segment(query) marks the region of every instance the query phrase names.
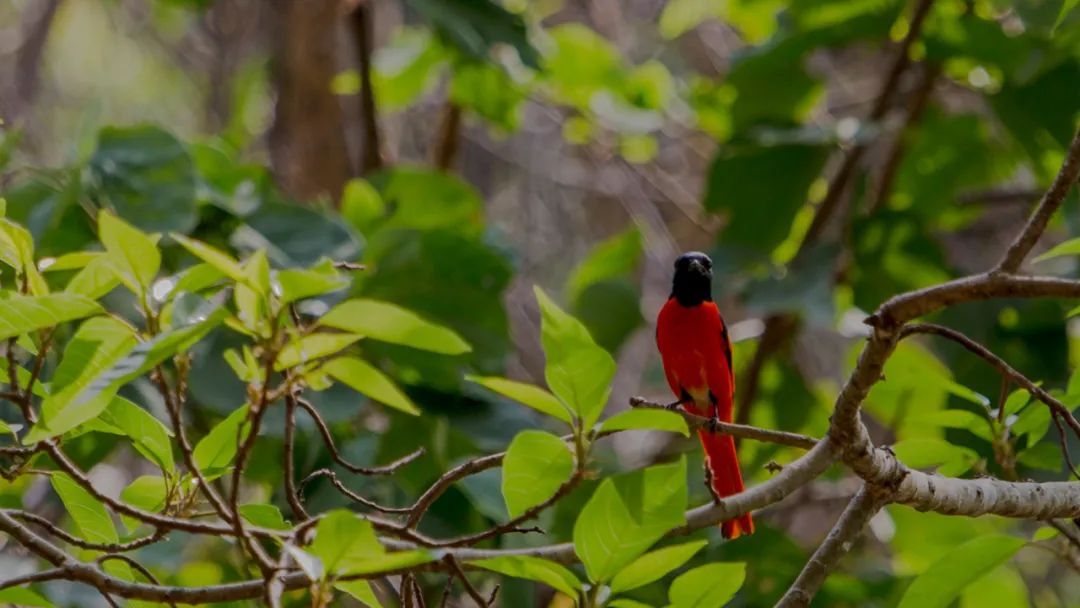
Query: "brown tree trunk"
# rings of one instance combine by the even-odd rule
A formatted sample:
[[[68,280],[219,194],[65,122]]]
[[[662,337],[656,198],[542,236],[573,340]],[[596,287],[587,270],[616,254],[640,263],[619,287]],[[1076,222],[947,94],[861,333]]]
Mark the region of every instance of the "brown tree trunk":
[[[274,121],[270,134],[271,161],[281,186],[288,195],[307,200],[327,196],[337,201],[349,176],[349,161],[340,99],[330,91],[330,82],[338,70],[338,34],[343,21],[339,2],[335,0],[278,0],[274,5],[275,34],[272,77],[275,85],[277,97]]]

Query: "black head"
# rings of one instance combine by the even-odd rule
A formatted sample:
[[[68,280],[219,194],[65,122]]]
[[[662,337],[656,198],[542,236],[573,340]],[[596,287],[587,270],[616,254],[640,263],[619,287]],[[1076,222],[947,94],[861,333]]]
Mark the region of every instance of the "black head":
[[[712,260],[702,252],[687,252],[676,259],[674,266],[675,270],[671,295],[683,306],[695,306],[705,301],[712,301],[711,291],[712,269]]]

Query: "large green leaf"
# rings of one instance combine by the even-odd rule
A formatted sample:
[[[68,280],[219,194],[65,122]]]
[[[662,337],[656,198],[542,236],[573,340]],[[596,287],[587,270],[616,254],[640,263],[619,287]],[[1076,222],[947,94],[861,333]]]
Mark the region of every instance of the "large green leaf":
[[[101,307],[93,301],[83,296],[64,293],[36,296],[13,295],[0,301],[0,339],[11,338],[37,330],[56,326],[62,323],[102,313]]]
[[[491,60],[491,46],[500,43],[506,44],[516,49],[523,63],[535,69],[539,68],[540,55],[528,40],[527,30],[521,15],[512,13],[493,0],[407,0],[409,4],[425,16],[443,37],[465,54],[481,60]]]
[[[157,247],[156,240],[107,211],[102,211],[98,216],[99,237],[106,250],[108,259],[118,271],[121,277],[133,291],[140,294],[144,293],[153,281],[160,267],[161,255]]]
[[[322,263],[310,269],[292,269],[279,271],[276,275],[276,280],[280,290],[280,301],[284,304],[329,293],[343,289],[349,285],[349,279],[337,271],[331,263]]]
[[[54,605],[36,592],[26,587],[11,587],[0,591],[0,603],[23,607],[53,608]]]
[[[320,319],[320,324],[355,333],[374,339],[438,353],[454,355],[469,352],[471,347],[452,330],[430,322],[407,310],[389,303],[365,299],[352,299],[336,306]]]
[[[165,472],[173,472],[175,467],[170,438],[173,434],[164,424],[143,408],[125,398],[116,396],[112,398],[108,406],[99,416],[82,427],[88,431],[97,431],[122,435],[130,438],[134,448]]]
[[[196,224],[195,191],[196,179],[194,166],[186,148],[172,135],[160,128],[152,126],[106,127],[99,134],[97,147],[87,166],[87,174],[94,197],[116,210],[119,215],[143,230],[189,232]]]
[[[503,464],[502,491],[510,517],[517,517],[532,507],[550,498],[570,477],[574,468],[574,458],[564,440],[544,431],[526,430],[516,435],[508,448]]]
[[[237,443],[250,432],[247,421],[248,407],[244,406],[235,410],[211,429],[195,446],[193,454],[196,465],[209,476],[218,475],[230,465],[237,452]],[[241,437],[241,429],[242,425],[245,429]]]
[[[413,415],[419,415],[420,411],[412,401],[395,385],[393,381],[375,367],[363,360],[353,357],[343,357],[327,362],[322,369],[339,381],[359,392],[373,399],[386,405]]]
[[[669,590],[669,598],[671,602],[671,608],[710,608],[723,606],[729,602],[743,585],[746,573],[746,563],[713,563],[690,570],[676,578]]]
[[[100,317],[91,319],[83,323],[68,343],[62,360],[53,377],[49,396],[44,399],[41,408],[41,420],[24,439],[27,443],[63,433],[97,417],[111,402],[115,393],[114,387],[93,391],[89,390],[99,377],[127,355],[136,346],[138,339],[133,329],[126,324],[111,317]]]
[[[963,544],[943,555],[911,583],[899,604],[899,608],[944,608],[950,605],[966,586],[977,580],[984,574],[1006,562],[1026,543],[1023,539],[1011,536],[995,534],[978,537]]]
[[[523,555],[509,555],[473,561],[471,564],[484,569],[514,577],[537,581],[545,584],[574,598],[582,587],[581,583],[573,573],[564,566],[555,562],[536,557]]]
[[[333,585],[335,589],[346,593],[362,603],[365,606],[369,608],[383,608],[384,606],[378,599],[373,590],[369,581],[361,579],[357,580],[345,581],[336,581]]]
[[[69,281],[65,288],[65,292],[86,297],[95,300],[102,298],[120,284],[121,278],[118,270],[108,257],[102,255],[94,258]]]
[[[649,584],[662,578],[687,562],[700,550],[707,545],[708,541],[695,541],[671,546],[644,554],[619,571],[611,581],[611,589],[613,593],[619,593]]]
[[[89,541],[97,543],[118,543],[118,535],[114,525],[104,505],[67,475],[63,473],[53,473],[50,477],[51,484],[63,503],[65,508],[75,523],[81,537]]]
[[[177,353],[187,350],[223,321],[228,311],[222,307],[217,307],[206,317],[194,324],[159,335],[150,341],[134,344],[124,352],[109,349],[99,356],[97,346],[91,341],[80,349],[79,361],[86,360],[90,362],[79,378],[69,389],[59,392],[43,405],[43,420],[23,439],[24,443],[30,443],[59,434],[93,418],[107,406],[118,389]],[[84,352],[91,349],[95,354],[89,355]]]
[[[607,401],[616,368],[615,362],[609,354],[597,345],[582,324],[559,308],[538,286],[534,289],[541,311],[542,322],[541,337],[546,357],[545,377],[552,392],[573,409],[581,419],[584,427],[590,428],[599,417]]]
[[[344,509],[338,509],[325,514],[318,523],[314,540],[307,551],[320,559],[326,573],[343,573],[349,570],[351,566],[385,554],[386,550],[377,539],[371,523]]]
[[[589,254],[572,272],[567,282],[567,297],[572,302],[577,302],[585,288],[597,282],[631,274],[638,264],[643,250],[642,235],[635,226],[630,229],[616,235],[596,246]]]
[[[684,511],[687,499],[686,464],[684,458],[674,463],[650,467],[646,469],[604,480],[580,512],[573,528],[573,539],[575,551],[584,564],[590,580],[597,583],[609,580],[674,527],[685,523]]]
[[[542,388],[532,385],[498,377],[467,376],[466,379],[527,406],[535,410],[563,421],[569,424],[573,421],[573,413],[556,397]]]

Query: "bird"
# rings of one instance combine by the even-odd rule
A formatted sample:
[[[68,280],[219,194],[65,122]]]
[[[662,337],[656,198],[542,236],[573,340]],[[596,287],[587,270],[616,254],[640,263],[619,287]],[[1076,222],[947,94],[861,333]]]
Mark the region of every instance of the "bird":
[[[689,413],[724,422],[732,422],[734,390],[734,378],[731,343],[725,322],[712,296],[712,261],[705,253],[690,251],[675,260],[671,294],[657,316],[656,339],[667,381],[677,400],[670,407],[682,407]],[[713,433],[709,428],[699,428],[698,434],[705,456],[706,485],[718,503],[724,498],[743,491],[744,486],[732,435]],[[748,513],[721,523],[721,533],[726,540],[754,533],[753,516]]]

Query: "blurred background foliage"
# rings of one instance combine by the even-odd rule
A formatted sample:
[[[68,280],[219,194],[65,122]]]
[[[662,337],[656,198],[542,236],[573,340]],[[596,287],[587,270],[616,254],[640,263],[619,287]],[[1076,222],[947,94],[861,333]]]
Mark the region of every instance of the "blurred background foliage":
[[[1080,7],[1075,0],[940,0],[932,3],[893,92],[873,116],[895,50],[912,25],[913,5],[897,0],[319,0],[12,0],[0,6],[0,182],[8,216],[30,227],[41,256],[77,251],[94,241],[92,213],[106,207],[146,231],[183,233],[244,256],[261,248],[277,268],[308,266],[325,257],[364,264],[349,293],[391,301],[456,330],[474,349],[454,358],[384,344],[365,346],[365,354],[404,387],[425,414],[417,419],[372,406],[345,388],[312,394],[349,458],[364,464],[387,462],[423,445],[429,453],[390,478],[352,479],[355,488],[384,503],[405,504],[456,461],[504,448],[518,431],[552,422],[463,380],[466,374],[501,375],[542,385],[543,363],[532,284],[540,284],[583,322],[620,364],[608,412],[623,410],[630,395],[666,396],[651,321],[667,294],[671,260],[684,249],[707,250],[717,263],[716,295],[732,328],[740,385],[740,419],[756,425],[819,435],[860,340],[862,316],[893,294],[989,266],[1056,171],[1080,111]],[[1046,409],[1012,398],[1004,426],[990,422],[1009,390],[984,363],[947,344],[913,342],[901,345],[865,408],[878,442],[891,443],[907,463],[955,474],[1065,480],[1063,461]],[[893,506],[874,520],[869,534],[818,597],[822,606],[894,606],[914,577],[958,545],[990,532],[1036,539],[962,593],[960,606],[1078,606],[1078,560],[1048,529],[1000,518],[958,519]],[[717,530],[698,533],[711,544],[690,562],[747,561],[747,582],[734,605],[765,606],[780,597],[856,486],[837,472],[760,514],[757,535],[722,544]],[[1006,301],[962,305],[940,320],[986,344],[1020,370],[1080,407],[1080,329],[1063,303]],[[480,530],[506,517],[498,469],[468,479],[435,503],[424,531],[442,537]],[[192,417],[203,432],[243,401],[243,387],[222,360],[235,339],[219,330],[195,353]],[[697,448],[664,435],[631,432],[607,443],[596,466],[613,473],[688,451],[691,504],[706,502]],[[141,557],[167,580],[185,585],[236,579],[235,566],[175,540]],[[93,433],[69,443],[100,485],[117,492],[139,473],[130,452]],[[280,504],[280,412],[270,412],[248,476]],[[832,220],[802,246],[843,156],[862,147]],[[565,538],[595,483],[585,483],[538,522],[554,538]],[[740,455],[750,483],[769,477],[765,464],[792,460],[791,449],[743,441]],[[502,606],[551,606],[550,590],[507,577],[500,593]],[[40,512],[59,508],[48,495],[23,483],[0,486],[0,501]],[[302,418],[297,467],[306,471],[332,465],[312,426]],[[1051,230],[1058,241],[1080,234],[1076,191]],[[327,483],[307,489],[315,511],[345,504]],[[663,604],[671,577],[632,592],[645,605]],[[61,604],[88,605],[100,599],[57,583],[52,595]],[[167,244],[164,264],[175,272],[194,262],[182,248]],[[1074,257],[1040,261],[1043,272],[1077,275]],[[531,535],[503,537],[505,547],[545,541]],[[765,336],[775,343],[760,362],[754,353]],[[17,568],[20,557],[4,553],[0,569]],[[131,397],[160,414],[149,392]]]

